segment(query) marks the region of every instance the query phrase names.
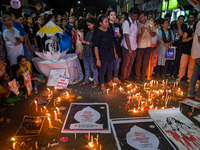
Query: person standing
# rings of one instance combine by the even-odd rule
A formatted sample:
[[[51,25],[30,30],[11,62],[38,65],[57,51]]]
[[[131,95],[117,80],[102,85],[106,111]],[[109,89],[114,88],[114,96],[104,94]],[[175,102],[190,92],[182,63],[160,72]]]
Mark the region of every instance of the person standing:
[[[188,64],[188,74],[187,72],[188,82],[192,79],[191,78],[194,68],[195,62],[194,58],[193,60],[191,56],[191,51],[193,40],[195,30],[195,26],[194,21],[195,17],[194,14],[189,14],[188,18],[188,22],[186,23],[187,27],[187,29],[183,34],[182,40],[183,46],[182,52],[183,52],[181,57],[180,64],[179,73],[177,81],[179,81],[184,77],[187,66]]]
[[[114,62],[113,67],[114,67],[113,69],[114,73],[113,82],[120,84],[121,82],[118,77],[119,75],[119,70],[121,59],[122,52],[121,47],[121,41],[122,33],[121,28],[119,24],[115,23],[116,17],[116,12],[114,10],[110,10],[108,13],[109,23],[109,29],[112,31],[114,40],[115,47],[118,57],[118,59],[115,59]]]
[[[123,35],[124,35],[121,45],[122,45],[122,52],[123,62],[121,70],[121,80],[123,81],[129,77],[130,76],[132,67],[136,56],[137,42],[137,21],[139,10],[138,8],[134,7],[135,8],[131,8],[129,12],[129,17],[123,24],[123,28],[122,26],[123,31]]]
[[[197,24],[193,40],[192,48],[191,53],[192,58],[195,59],[195,65],[193,73],[191,79],[189,88],[189,92],[188,97],[195,97],[195,99],[200,101],[200,84],[197,91],[196,96],[195,95],[195,89],[196,83],[198,79],[198,78],[200,75],[200,20]]]
[[[112,77],[113,65],[114,58],[118,60],[118,56],[115,49],[114,44],[113,34],[112,34],[111,30],[108,29],[109,25],[108,18],[104,15],[99,18],[99,23],[100,27],[94,32],[93,42],[94,50],[96,58],[96,64],[98,68],[99,66],[99,79],[101,87],[102,92],[106,92],[106,89],[104,83],[105,82],[104,77],[106,73],[107,76],[107,84],[110,88],[111,87],[113,86],[111,82]]]
[[[176,46],[176,53],[175,57],[176,56],[174,61],[174,65],[172,73],[172,79],[176,79],[179,72],[180,62],[181,57],[182,53],[182,37],[184,32],[186,31],[187,27],[184,23],[184,20],[185,18],[182,14],[180,17],[179,15],[177,22],[171,26],[171,29],[173,33],[174,37],[173,47],[174,46]]]
[[[146,14],[143,10],[141,13],[140,11],[139,17],[138,30],[138,36],[137,38],[138,42],[138,46],[136,60],[136,64],[135,68],[136,78],[137,81],[143,80],[146,78],[146,74],[149,62],[150,57],[152,50],[152,36],[153,38],[156,34],[156,30],[154,24],[151,22],[149,22],[148,23]]]

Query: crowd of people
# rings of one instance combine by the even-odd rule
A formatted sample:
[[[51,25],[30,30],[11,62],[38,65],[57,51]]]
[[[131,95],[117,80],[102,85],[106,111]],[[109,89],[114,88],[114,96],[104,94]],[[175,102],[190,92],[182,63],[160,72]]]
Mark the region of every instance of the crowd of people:
[[[60,47],[60,51],[68,50],[67,53],[76,53],[80,60],[85,76],[84,82],[81,83],[80,86],[89,85],[92,76],[94,84],[91,88],[95,88],[100,85],[102,91],[106,91],[105,83],[109,86],[113,86],[112,82],[118,83],[125,82],[125,80],[130,79],[130,75],[133,74],[135,79],[131,78],[135,82],[146,80],[148,67],[151,68],[150,75],[155,74],[155,76],[164,78],[169,77],[180,82],[187,74],[187,81],[190,82],[189,97],[194,97],[200,101],[200,86],[195,97],[195,86],[200,74],[200,31],[200,23],[195,13],[191,13],[186,16],[180,15],[177,21],[171,21],[171,16],[168,12],[164,18],[156,18],[155,14],[144,12],[135,7],[131,8],[128,13],[122,13],[119,17],[115,10],[110,9],[104,14],[97,15],[97,9],[94,7],[90,7],[86,17],[81,16],[76,17],[71,14],[53,14],[52,11],[38,15],[34,11],[31,15],[23,14],[7,13],[2,16],[1,29],[0,52],[0,93],[1,103],[12,103],[18,100],[27,90],[22,90],[18,96],[14,95],[7,83],[11,80],[9,77],[17,79],[19,88],[23,89],[27,84],[22,75],[27,69],[31,73],[34,86],[37,86],[45,82],[43,75],[37,74],[33,71],[32,58],[35,56],[34,51],[44,51],[45,38],[41,38],[36,35],[37,31],[45,25],[50,20],[63,29],[63,34],[58,33],[57,37]],[[176,46],[174,60],[166,60],[165,55],[167,51]],[[153,65],[148,64],[152,59]]]

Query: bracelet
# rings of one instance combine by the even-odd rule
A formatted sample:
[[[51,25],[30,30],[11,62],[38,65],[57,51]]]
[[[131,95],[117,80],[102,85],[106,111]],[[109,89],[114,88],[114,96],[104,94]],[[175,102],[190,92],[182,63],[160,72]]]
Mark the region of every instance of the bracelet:
[[[99,60],[101,59],[96,59]]]

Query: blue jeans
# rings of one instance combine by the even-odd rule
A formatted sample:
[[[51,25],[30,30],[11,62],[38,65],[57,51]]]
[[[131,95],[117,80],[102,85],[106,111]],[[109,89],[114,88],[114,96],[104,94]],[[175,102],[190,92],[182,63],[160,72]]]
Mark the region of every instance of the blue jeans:
[[[99,78],[100,84],[103,84],[104,82],[104,77],[106,73],[107,78],[107,82],[111,82],[113,69],[113,61],[115,60],[101,60],[101,67],[99,69]]]
[[[117,58],[119,59],[115,59],[113,62],[114,66],[113,70],[114,68],[114,78],[118,78],[119,69],[121,60],[121,58]]]
[[[83,60],[85,73],[85,82],[89,82],[90,73],[92,72],[93,74],[94,83],[98,83],[98,71],[95,65],[94,59],[93,56],[87,57],[83,56]]]
[[[195,86],[199,76],[200,76],[200,58],[199,58],[195,60],[195,64],[194,69],[190,82],[189,91],[189,95],[195,95]],[[197,98],[200,98],[200,85],[199,85],[196,95]]]

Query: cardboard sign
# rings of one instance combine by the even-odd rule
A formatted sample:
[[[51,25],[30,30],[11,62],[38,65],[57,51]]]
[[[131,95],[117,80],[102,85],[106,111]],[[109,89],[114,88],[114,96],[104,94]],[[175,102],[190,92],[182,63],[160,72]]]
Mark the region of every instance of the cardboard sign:
[[[58,81],[60,78],[60,76],[64,76],[65,74],[65,69],[51,69],[49,75],[48,79],[47,86],[56,86],[58,82]]]
[[[180,112],[179,108],[169,108],[171,109],[151,110],[150,109],[149,113],[151,117],[154,121],[163,131],[172,142],[176,145],[178,149],[195,149],[198,147],[200,147],[200,128],[191,121]]]
[[[8,84],[11,88],[12,92],[17,95],[19,94],[19,91],[18,86],[16,80],[16,79],[11,80],[13,81],[8,82]]]
[[[67,114],[64,124],[62,128],[61,133],[74,133],[75,130],[78,133],[88,133],[89,131],[92,133],[110,133],[109,117],[109,113],[108,106],[106,103],[72,103]]]
[[[138,150],[163,149],[167,149],[171,150],[175,149],[173,145],[170,142],[165,136],[159,128],[153,121],[152,119],[142,118],[136,118],[138,119],[132,118],[124,118],[117,120],[113,120],[111,121],[111,125],[114,135],[117,144],[118,150],[126,150],[130,149],[133,150],[140,149]]]
[[[45,116],[24,116],[23,120],[17,132],[15,137],[25,137],[36,136],[40,134],[42,127],[44,122]]]
[[[31,79],[29,70],[27,70],[23,75],[25,81],[23,82],[27,81],[26,87],[27,89],[28,95],[30,95],[32,91],[33,88],[32,87]]]
[[[59,80],[58,81],[56,86],[54,87],[57,89],[66,89],[68,85],[69,81],[69,77],[65,76],[60,76]]]

